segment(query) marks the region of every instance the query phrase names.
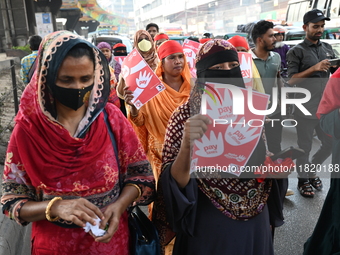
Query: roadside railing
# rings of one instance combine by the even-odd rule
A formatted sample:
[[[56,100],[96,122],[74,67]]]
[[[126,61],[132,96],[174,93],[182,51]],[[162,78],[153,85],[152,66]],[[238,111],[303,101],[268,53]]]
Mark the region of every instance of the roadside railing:
[[[19,76],[20,64],[15,64],[14,60],[10,60],[10,66],[0,70],[0,143],[7,143],[12,130],[14,126],[14,118],[18,111],[19,107],[20,97],[24,88],[24,85]]]

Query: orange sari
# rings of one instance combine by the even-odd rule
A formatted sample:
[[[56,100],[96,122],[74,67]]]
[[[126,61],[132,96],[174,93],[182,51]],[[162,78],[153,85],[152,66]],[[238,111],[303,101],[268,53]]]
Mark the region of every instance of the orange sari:
[[[162,62],[159,62],[155,73],[163,83],[166,89],[153,98],[140,108],[138,115],[135,117],[128,114],[128,118],[133,125],[136,132],[144,148],[153,170],[154,176],[157,183],[162,163],[162,149],[166,130],[169,119],[176,108],[183,104],[188,100],[191,89],[190,80],[191,79],[190,72],[186,59],[185,60],[185,64],[181,75],[183,79],[183,83],[179,91],[173,89],[163,81],[162,75],[163,71]],[[145,130],[141,131],[138,127],[145,125]],[[147,134],[144,133],[146,129]]]

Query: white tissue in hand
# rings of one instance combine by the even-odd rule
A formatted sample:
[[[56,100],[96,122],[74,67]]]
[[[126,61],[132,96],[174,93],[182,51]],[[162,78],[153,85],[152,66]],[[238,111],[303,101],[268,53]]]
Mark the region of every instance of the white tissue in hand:
[[[94,235],[97,236],[102,236],[107,232],[104,230],[99,228],[99,226],[101,221],[97,216],[97,219],[95,219],[96,225],[93,225],[88,222],[87,221],[85,227],[83,227],[85,231],[85,232],[89,232],[91,230]]]

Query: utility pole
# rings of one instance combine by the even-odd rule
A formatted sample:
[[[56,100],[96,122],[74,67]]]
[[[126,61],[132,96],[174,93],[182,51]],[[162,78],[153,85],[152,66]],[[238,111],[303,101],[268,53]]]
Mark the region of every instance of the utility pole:
[[[6,0],[7,10],[8,17],[10,29],[11,30],[11,34],[13,38],[14,40],[16,36],[16,34],[15,28],[13,15],[12,11],[12,7],[11,4],[9,0]]]
[[[9,23],[7,9],[8,11],[5,0],[0,0],[0,4],[1,12],[3,18],[3,22],[5,34],[6,43],[7,47],[7,49],[11,49],[12,47],[12,41],[10,32],[10,28]]]
[[[187,7],[187,0],[185,0],[185,18],[186,30],[186,34],[188,34],[188,22]]]
[[[198,9],[198,5],[196,5],[196,27],[197,25],[196,32],[198,36],[199,32],[199,21],[198,23],[199,18],[198,20],[199,14]]]

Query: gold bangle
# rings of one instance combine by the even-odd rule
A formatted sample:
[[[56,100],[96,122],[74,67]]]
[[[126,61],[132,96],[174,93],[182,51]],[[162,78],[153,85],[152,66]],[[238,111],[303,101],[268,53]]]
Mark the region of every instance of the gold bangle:
[[[51,218],[50,213],[52,205],[53,207],[54,202],[58,200],[62,200],[62,197],[55,197],[51,200],[50,200],[47,206],[45,211],[46,219],[51,222],[57,221],[60,217],[58,216],[54,218]]]
[[[131,186],[135,187],[138,191],[139,192],[138,196],[133,200],[136,201],[141,197],[142,193],[142,192],[139,186],[135,184],[131,183],[128,183],[124,186]]]
[[[135,118],[138,117],[139,111],[140,110],[137,110],[137,114],[135,115],[132,114],[130,110],[130,116],[131,118]],[[131,108],[134,107],[130,105]]]

